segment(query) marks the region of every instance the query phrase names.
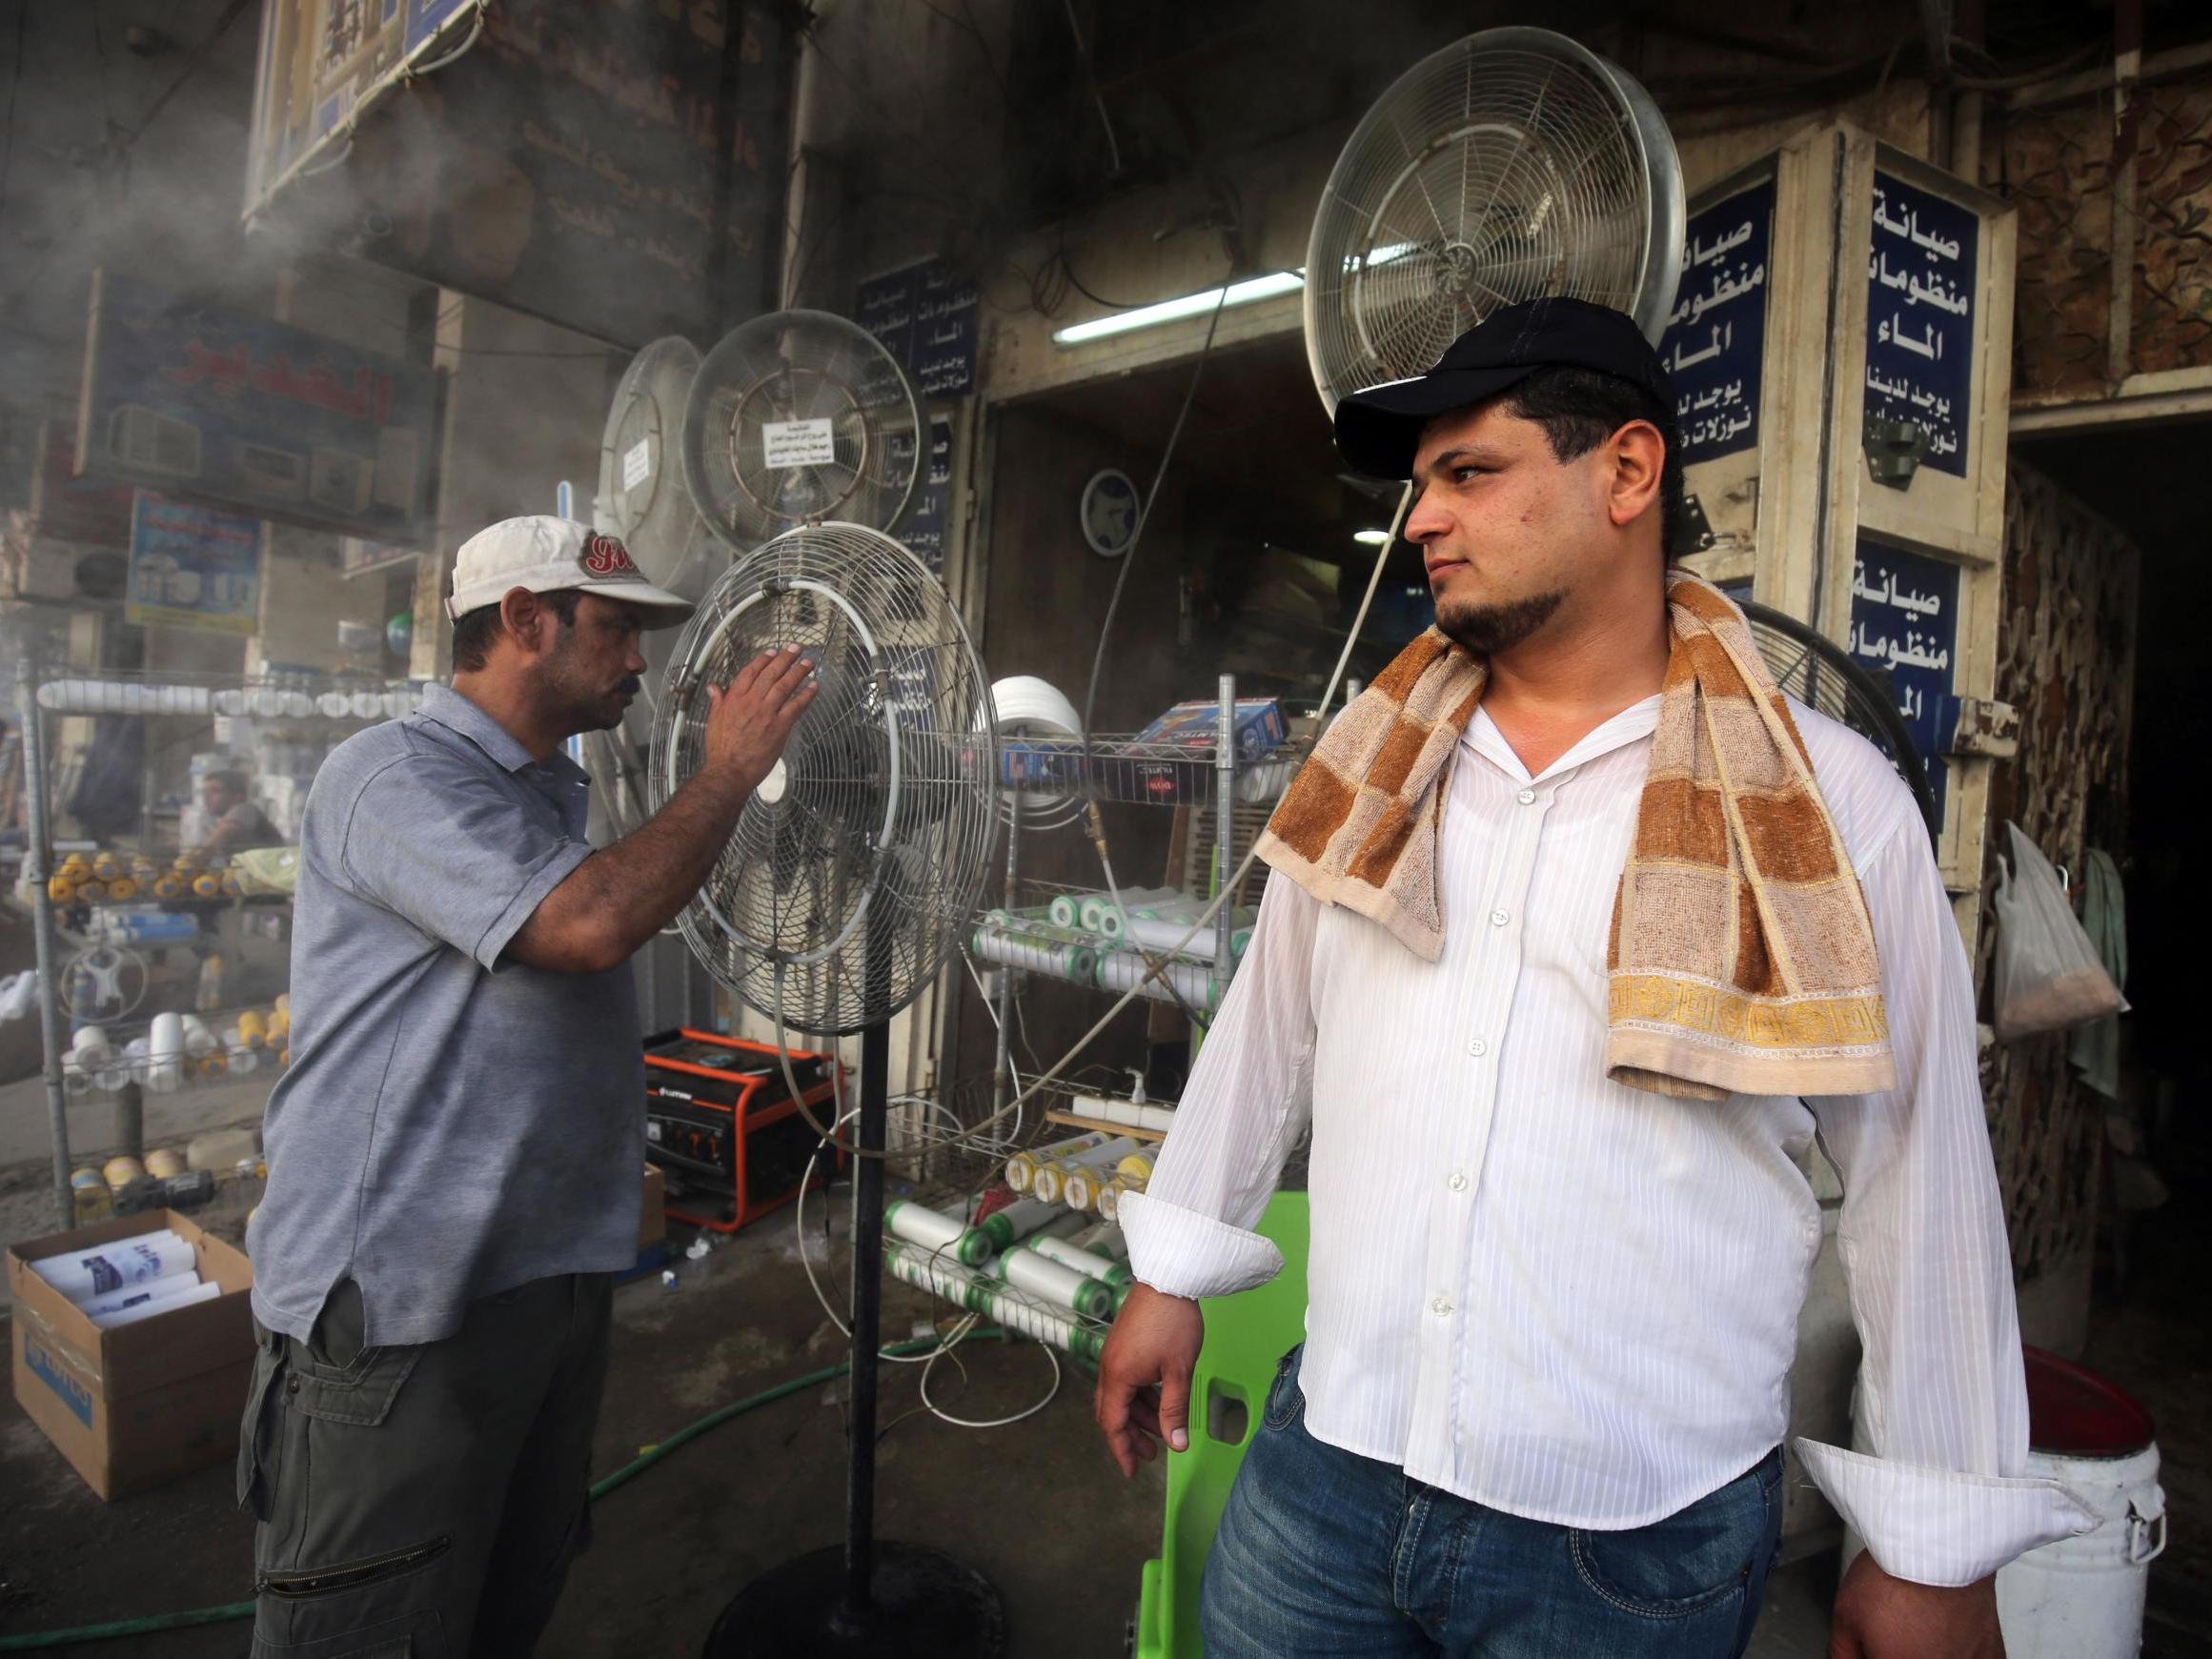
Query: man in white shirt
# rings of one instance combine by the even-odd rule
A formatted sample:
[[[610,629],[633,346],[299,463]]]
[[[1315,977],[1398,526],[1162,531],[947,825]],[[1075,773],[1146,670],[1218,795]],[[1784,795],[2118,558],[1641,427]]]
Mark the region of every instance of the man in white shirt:
[[[1338,448],[1362,473],[1416,481],[1404,535],[1424,551],[1441,631],[1488,673],[1430,799],[1440,943],[1429,961],[1369,915],[1316,899],[1277,862],[1233,990],[1209,1035],[1147,1191],[1123,1201],[1136,1288],[1103,1356],[1095,1411],[1125,1474],[1162,1439],[1186,1447],[1188,1380],[1205,1334],[1197,1299],[1250,1288],[1281,1267],[1275,1248],[1251,1232],[1289,1150],[1311,1122],[1308,1340],[1284,1359],[1209,1559],[1203,1604],[1208,1654],[1695,1656],[1741,1653],[1778,1540],[1789,1369],[1821,1215],[1797,1161],[1816,1136],[1845,1183],[1840,1239],[1863,1345],[1862,1412],[1878,1456],[1799,1441],[1801,1464],[1869,1544],[1837,1594],[1832,1653],[1874,1659],[1971,1659],[2001,1653],[1992,1577],[2016,1553],[2094,1525],[2094,1516],[2055,1484],[2024,1479],[2026,1403],[2008,1250],[1977,1081],[1973,986],[1916,802],[1877,750],[1832,720],[1790,705],[1821,810],[1857,878],[1878,964],[1895,1085],[1857,1093],[1650,1092],[1609,1065],[1609,927],[1637,823],[1677,631],[1667,596],[1682,495],[1673,398],[1657,357],[1625,315],[1566,299],[1507,308],[1463,336],[1429,374],[1347,397],[1336,412]]]

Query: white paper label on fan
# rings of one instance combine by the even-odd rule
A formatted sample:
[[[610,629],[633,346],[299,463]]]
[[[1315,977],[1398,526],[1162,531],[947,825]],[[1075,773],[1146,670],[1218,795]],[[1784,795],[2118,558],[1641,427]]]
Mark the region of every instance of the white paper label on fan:
[[[835,459],[833,426],[831,419],[825,417],[783,422],[767,422],[762,425],[764,463],[769,469],[783,469],[830,463]]]
[[[641,439],[622,455],[622,488],[626,491],[635,488],[647,479],[651,473],[650,439]]]

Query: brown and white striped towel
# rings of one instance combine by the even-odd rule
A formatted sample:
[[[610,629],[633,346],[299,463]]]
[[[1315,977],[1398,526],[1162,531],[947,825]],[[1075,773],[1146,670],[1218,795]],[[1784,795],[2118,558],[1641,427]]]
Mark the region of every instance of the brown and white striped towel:
[[[1803,743],[1738,609],[1714,586],[1683,571],[1667,577],[1673,644],[1634,838],[1616,895],[1609,946],[1608,1078],[1651,1092],[1718,1100],[1730,1094],[1860,1094],[1890,1088],[1895,1080],[1872,928],[1861,890],[1816,785]],[[1260,841],[1261,856],[1317,898],[1377,921],[1425,961],[1439,958],[1445,923],[1435,879],[1438,832],[1451,757],[1483,695],[1488,666],[1432,628],[1410,644],[1332,725],[1298,774]]]

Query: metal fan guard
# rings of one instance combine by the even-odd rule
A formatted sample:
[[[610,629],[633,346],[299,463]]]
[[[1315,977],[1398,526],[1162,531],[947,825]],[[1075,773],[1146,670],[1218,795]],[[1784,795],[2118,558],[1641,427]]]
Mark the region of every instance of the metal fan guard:
[[[618,387],[603,431],[594,525],[619,538],[651,580],[672,591],[692,560],[698,516],[681,475],[680,428],[689,392],[701,359],[697,348],[681,336],[670,335],[650,342],[630,361]],[[648,445],[645,476],[637,490],[623,483],[631,457],[639,444]]]
[[[1737,601],[1769,671],[1779,689],[1797,701],[1842,723],[1870,741],[1884,754],[1913,794],[1932,840],[1942,832],[1922,756],[1877,677],[1834,642],[1788,614],[1746,599]]]
[[[793,311],[763,314],[732,331],[709,352],[694,380],[683,416],[683,474],[697,513],[724,542],[741,554],[796,525],[840,521],[888,534],[903,521],[913,502],[922,469],[923,427],[920,391],[900,364],[872,334],[848,319],[823,312]],[[834,453],[830,461],[769,468],[763,430],[770,422],[827,420]]]
[[[1316,386],[1329,411],[1350,391],[1425,373],[1458,335],[1499,306],[1548,293],[1562,293],[1626,310],[1655,343],[1679,283],[1685,206],[1679,161],[1663,118],[1647,92],[1628,72],[1564,35],[1535,28],[1485,30],[1430,56],[1406,72],[1370,108],[1341,152],[1323,192],[1309,243],[1304,293],[1306,345]]]
[[[704,966],[749,1005],[802,1031],[840,1035],[889,1018],[934,980],[966,930],[987,874],[998,819],[997,753],[987,679],[964,626],[938,581],[901,543],[863,526],[834,522],[790,530],[737,562],[710,590],[678,643],[656,719],[649,794],[657,810],[699,767],[709,693],[764,650],[796,643],[812,658],[821,691],[793,732],[781,765],[746,806],[700,893],[678,918],[680,931]]]

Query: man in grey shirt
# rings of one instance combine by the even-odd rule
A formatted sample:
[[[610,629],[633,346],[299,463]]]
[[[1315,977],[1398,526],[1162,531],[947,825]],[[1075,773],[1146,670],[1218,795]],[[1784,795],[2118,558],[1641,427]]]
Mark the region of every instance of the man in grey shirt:
[[[692,607],[646,582],[618,541],[559,518],[527,517],[493,525],[459,549],[454,579],[454,684],[433,689],[419,713],[363,731],[331,754],[305,807],[294,943],[292,1062],[266,1113],[269,1188],[249,1232],[261,1345],[243,1425],[238,1494],[257,1518],[255,1653],[403,1651],[526,1655],[550,1616],[570,1561],[588,1537],[588,1458],[607,1361],[613,1274],[635,1260],[643,1156],[643,1062],[628,959],[691,899],[815,694],[808,663],[792,649],[760,658],[714,696],[699,770],[641,829],[602,851],[583,840],[587,779],[559,750],[572,734],[615,726],[640,684],[639,630],[681,622]]]

